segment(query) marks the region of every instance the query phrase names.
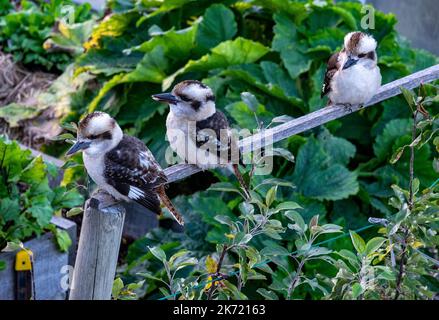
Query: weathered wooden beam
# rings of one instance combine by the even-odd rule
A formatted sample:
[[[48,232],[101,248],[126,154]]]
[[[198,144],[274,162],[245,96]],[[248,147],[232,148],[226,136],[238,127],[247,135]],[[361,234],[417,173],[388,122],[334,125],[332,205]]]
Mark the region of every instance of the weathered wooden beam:
[[[107,300],[111,299],[111,294],[117,263],[125,215],[125,209],[121,204],[115,203],[113,198],[104,191],[98,191],[86,202],[81,231],[77,255],[73,273],[73,277],[69,299],[72,300]]]
[[[439,65],[433,66],[382,86],[378,92],[371,101],[364,106],[352,106],[349,108],[343,105],[335,105],[322,108],[316,111],[277,126],[241,140],[240,147],[243,153],[247,153],[266,145],[265,142],[274,143],[316,127],[331,121],[345,116],[364,108],[366,108],[395,96],[401,94],[400,88],[413,89],[424,83],[428,83],[433,81],[439,79]],[[193,165],[182,164],[178,164],[165,169],[165,172],[168,177],[169,182],[174,182],[183,179],[202,170]]]

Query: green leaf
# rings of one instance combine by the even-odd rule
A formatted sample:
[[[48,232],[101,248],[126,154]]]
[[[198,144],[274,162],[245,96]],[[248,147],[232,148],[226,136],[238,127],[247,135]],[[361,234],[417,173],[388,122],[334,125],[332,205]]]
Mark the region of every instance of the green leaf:
[[[1,217],[5,222],[14,221],[18,220],[20,212],[20,210],[19,199],[15,199],[5,198],[0,200],[0,209]]]
[[[375,237],[368,241],[365,248],[365,254],[368,255],[369,255],[377,251],[377,250],[388,240],[382,237]]]
[[[5,270],[7,266],[5,261],[4,260],[0,260],[0,271],[1,271]]]
[[[312,61],[304,52],[304,48],[299,42],[296,25],[284,14],[277,14],[273,17],[276,23],[274,30],[275,35],[274,37],[272,46],[274,50],[279,52],[287,70],[291,78],[296,79],[301,74],[309,70]]]
[[[241,100],[248,106],[250,110],[256,113],[260,104],[256,97],[251,93],[249,92],[242,92],[241,95]]]
[[[287,201],[279,204],[273,211],[273,212],[277,212],[285,210],[292,210],[299,209],[303,208],[297,203],[292,201]]]
[[[389,151],[393,150],[396,140],[402,136],[410,132],[411,121],[408,119],[394,119],[389,121],[381,134],[377,136],[376,141],[373,147],[375,155],[381,160],[385,160],[389,155]]]
[[[199,23],[196,39],[197,46],[202,49],[207,51],[207,50],[216,46],[222,42],[233,38],[237,32],[237,24],[232,10],[221,4],[214,4],[207,9],[200,24]]]
[[[241,37],[239,37],[233,40],[224,41],[211,50],[211,53],[204,56],[197,60],[191,60],[183,67],[167,78],[163,82],[163,90],[167,90],[172,84],[177,76],[184,73],[192,71],[206,71],[218,68],[223,68],[234,65],[252,63],[256,61],[269,52],[270,49],[261,44]]]
[[[121,278],[116,278],[113,283],[112,290],[112,295],[113,299],[117,300],[119,297],[121,292],[124,287],[124,284]]]
[[[151,51],[145,54],[141,61],[137,65],[135,70],[126,74],[118,74],[105,83],[97,95],[91,102],[88,107],[88,112],[91,113],[96,109],[99,103],[109,91],[119,84],[133,82],[142,82],[161,83],[166,76],[165,71],[168,66],[168,61],[164,54],[164,50],[162,46],[157,46]]]
[[[240,193],[240,191],[236,186],[231,183],[227,182],[217,182],[219,183],[212,184],[209,188],[208,190],[211,191],[230,192],[233,192]]]
[[[359,268],[360,266],[360,262],[357,256],[351,251],[344,249],[341,250],[336,253],[338,254],[344,258],[355,268]]]
[[[66,216],[67,218],[75,216],[80,214],[83,213],[83,209],[80,207],[77,207],[73,208],[66,212]]]
[[[356,147],[350,142],[348,140],[331,135],[327,129],[325,129],[319,134],[318,139],[326,153],[329,154],[334,162],[344,165],[348,165],[350,159],[354,157],[356,152]]]
[[[56,241],[59,249],[63,252],[67,252],[72,243],[72,241],[68,233],[64,230],[56,229],[55,234]]]
[[[307,227],[307,226],[301,215],[297,212],[293,210],[289,210],[285,212],[285,216],[291,220],[291,221],[295,222],[302,232],[303,233],[306,231]]]
[[[256,291],[267,300],[277,300],[279,299],[277,295],[272,291],[270,291],[264,288],[258,288]]]
[[[354,247],[359,254],[361,254],[365,253],[366,248],[366,244],[362,237],[355,232],[353,231],[349,231],[352,243]]]
[[[195,39],[196,33],[199,25],[195,24],[185,29],[177,30],[173,28],[165,32],[154,33],[152,38],[146,42],[137,47],[133,48],[133,50],[149,53],[159,46],[163,47],[164,52],[166,57],[180,61],[184,61],[190,58],[191,54],[195,47]]]
[[[352,286],[352,295],[353,299],[357,299],[363,292],[363,290],[362,286],[358,283],[354,283]]]
[[[270,61],[264,61],[260,63],[260,65],[263,71],[265,77],[268,82],[273,85],[277,85],[284,91],[287,96],[296,97],[298,96],[298,92],[296,84],[289,76],[285,70],[278,64]]]
[[[311,136],[306,143],[300,148],[296,159],[296,164],[293,176],[293,180],[299,191],[306,196],[320,200],[338,200],[343,199],[358,192],[359,187],[356,174],[347,170],[343,165],[333,162],[332,158],[325,152],[322,144]]]
[[[414,93],[413,92],[413,91],[403,88],[405,87],[400,87],[401,92],[402,92],[405,99],[412,111],[413,113],[416,108],[416,98]]]
[[[147,247],[151,250],[150,251],[156,258],[164,263],[166,262],[166,256],[165,252],[159,247],[158,246],[154,247]]]
[[[260,251],[261,255],[270,256],[287,256],[291,253],[288,250],[281,246],[273,244],[269,245],[270,246],[265,247]]]
[[[266,204],[269,208],[274,201],[276,197],[277,187],[278,186],[273,186],[275,187],[270,188],[266,195]]]

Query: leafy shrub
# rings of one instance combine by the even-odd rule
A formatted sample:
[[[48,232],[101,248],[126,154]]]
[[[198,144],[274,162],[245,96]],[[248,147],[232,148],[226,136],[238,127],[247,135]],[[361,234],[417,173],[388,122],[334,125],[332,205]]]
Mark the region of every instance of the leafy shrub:
[[[12,142],[0,136],[0,176],[1,180],[0,187],[0,250],[4,248],[8,242],[15,243],[27,240],[32,236],[37,235],[49,230],[54,232],[61,250],[67,250],[70,240],[67,233],[53,228],[50,222],[53,215],[64,208],[71,208],[81,205],[84,199],[77,191],[58,186],[52,189],[49,185],[49,179],[58,175],[58,169],[50,163],[44,163],[40,156],[33,158],[29,150],[22,150],[16,142]]]
[[[91,6],[88,4],[74,5],[72,1],[68,0],[32,1],[23,0],[15,7],[7,1],[1,1],[0,22],[0,46],[4,52],[12,53],[16,61],[20,61],[27,65],[34,66],[38,66],[50,71],[64,70],[65,66],[71,61],[71,57],[68,53],[55,51],[48,53],[43,46],[45,40],[49,38],[57,22],[58,22],[68,14],[65,10],[69,6],[74,9],[73,14],[68,17],[70,23],[83,21],[90,18],[90,12]]]

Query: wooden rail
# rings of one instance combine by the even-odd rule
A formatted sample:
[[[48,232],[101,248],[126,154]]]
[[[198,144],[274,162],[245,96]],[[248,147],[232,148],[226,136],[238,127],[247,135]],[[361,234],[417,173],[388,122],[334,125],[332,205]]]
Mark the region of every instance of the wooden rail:
[[[274,143],[316,127],[331,121],[345,116],[362,109],[361,106],[352,106],[351,108],[341,105],[335,105],[324,107],[316,111],[290,121],[244,139],[240,141],[240,147],[243,153],[247,153],[253,151],[253,146],[257,146],[256,149],[264,145],[264,139],[270,136],[270,142]],[[422,83],[427,83],[439,79],[439,65],[436,65],[382,86],[373,99],[362,108],[366,108],[395,96],[401,94],[400,88],[413,89],[417,87]],[[202,171],[194,165],[182,164],[178,164],[164,170],[170,183],[183,179],[196,173]]]
[[[116,203],[104,192],[100,192],[87,201],[73,276],[73,287],[70,294],[70,299],[110,299],[113,280],[115,273],[125,214],[125,209]],[[362,107],[358,106],[347,107],[340,105],[335,105],[327,107],[267,130],[263,134],[259,133],[240,141],[240,147],[244,153],[249,152],[262,146],[267,142],[274,143],[357,111]],[[364,108],[375,104],[400,94],[400,87],[412,89],[422,84],[439,79],[439,64],[383,86],[378,93]],[[169,182],[178,181],[200,171],[195,165],[180,164],[165,169]],[[264,140],[269,135],[270,139]]]

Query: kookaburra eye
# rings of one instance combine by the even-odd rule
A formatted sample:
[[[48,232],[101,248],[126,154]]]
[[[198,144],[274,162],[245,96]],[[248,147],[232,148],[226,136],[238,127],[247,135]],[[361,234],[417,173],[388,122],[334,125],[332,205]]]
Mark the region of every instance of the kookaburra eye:
[[[192,100],[190,98],[185,95],[180,95],[181,100],[186,101],[184,102],[189,102]]]
[[[363,58],[366,57],[366,54],[359,54],[358,56],[359,58]]]

